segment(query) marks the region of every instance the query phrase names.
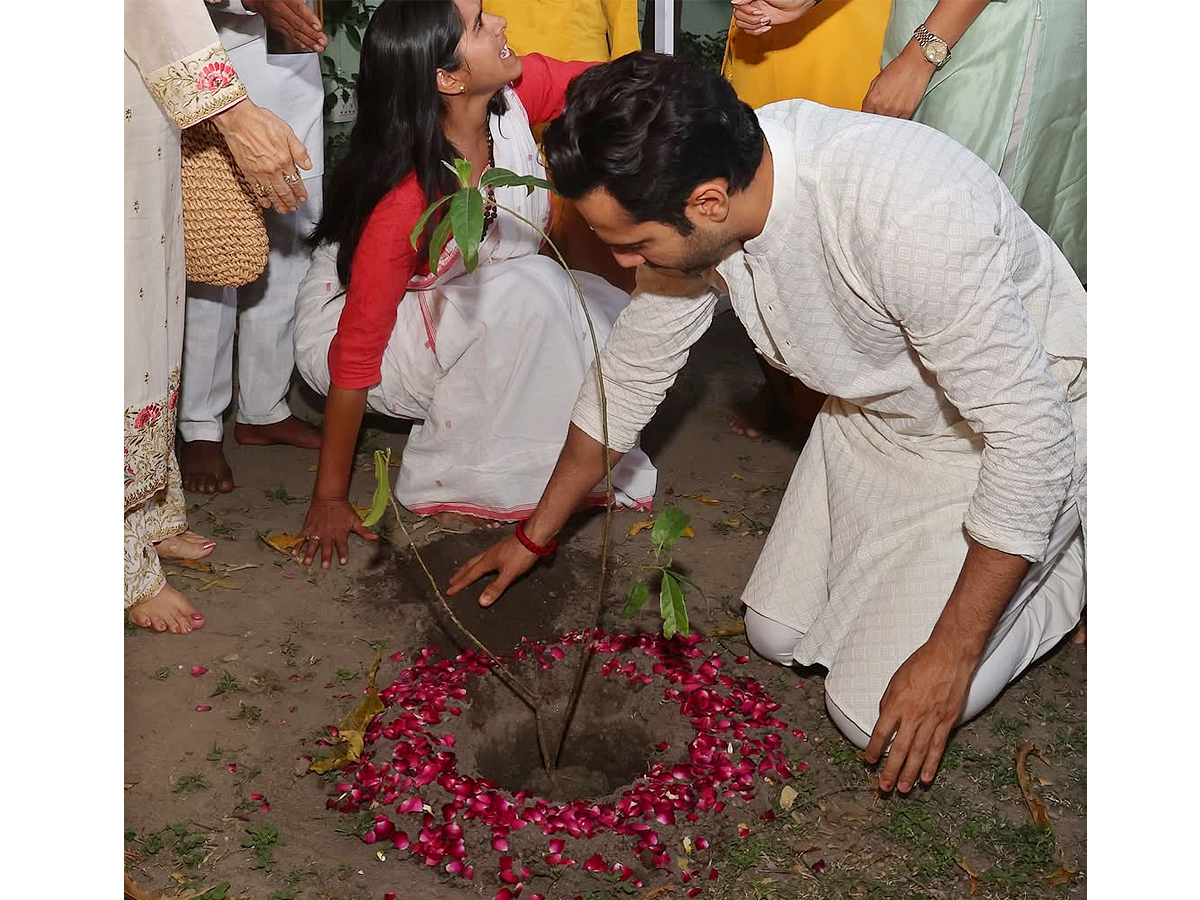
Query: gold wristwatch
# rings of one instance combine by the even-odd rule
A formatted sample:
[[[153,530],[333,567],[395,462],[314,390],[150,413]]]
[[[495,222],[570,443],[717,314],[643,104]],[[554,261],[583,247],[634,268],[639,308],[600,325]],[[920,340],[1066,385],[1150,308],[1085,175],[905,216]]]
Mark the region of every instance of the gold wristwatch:
[[[921,47],[924,58],[937,69],[942,68],[950,58],[950,51],[946,42],[934,34],[922,22],[914,31],[913,36]]]

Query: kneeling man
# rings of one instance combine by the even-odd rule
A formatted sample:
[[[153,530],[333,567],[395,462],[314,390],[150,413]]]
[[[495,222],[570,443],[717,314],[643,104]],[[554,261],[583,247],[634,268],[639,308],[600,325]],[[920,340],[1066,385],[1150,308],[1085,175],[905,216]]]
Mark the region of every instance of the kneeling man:
[[[903,791],[934,778],[951,728],[982,711],[1023,670],[1078,624],[1085,600],[1084,556],[1086,387],[1085,292],[1067,261],[984,163],[952,139],[920,124],[789,100],[752,111],[722,79],[672,57],[634,53],[578,76],[568,93],[565,111],[544,135],[548,172],[622,264],[639,267],[638,288],[601,353],[607,398],[609,458],[618,459],[650,420],[696,341],[711,323],[719,292],[728,292],[737,315],[766,361],[828,396],[796,467],[770,535],[744,593],[748,639],[758,652],[778,662],[826,665],[826,706],[835,723],[874,763],[891,744],[879,786]],[[562,454],[534,515],[520,529],[454,573],[450,593],[495,570],[499,572],[479,601],[486,606],[533,563],[604,472],[600,403],[594,375],[584,382]]]

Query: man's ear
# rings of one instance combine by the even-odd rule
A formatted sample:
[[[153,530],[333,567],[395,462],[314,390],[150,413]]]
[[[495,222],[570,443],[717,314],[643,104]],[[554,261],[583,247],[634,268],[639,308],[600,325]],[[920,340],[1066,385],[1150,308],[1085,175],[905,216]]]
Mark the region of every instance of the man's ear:
[[[438,68],[436,76],[436,81],[438,92],[444,95],[458,95],[465,92],[466,86],[457,72],[450,72],[444,69]]]
[[[728,186],[727,182],[722,178],[703,182],[696,187],[689,196],[688,205],[694,215],[706,220],[712,224],[721,224],[725,222],[730,212]]]

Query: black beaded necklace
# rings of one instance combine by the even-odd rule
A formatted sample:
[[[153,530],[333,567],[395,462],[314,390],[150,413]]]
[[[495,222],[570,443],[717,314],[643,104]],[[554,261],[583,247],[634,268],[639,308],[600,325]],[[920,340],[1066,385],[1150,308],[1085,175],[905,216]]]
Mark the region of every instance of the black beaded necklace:
[[[481,235],[481,239],[486,236],[490,226],[496,220],[497,210],[493,188],[489,185],[484,190],[485,197],[484,208],[483,230]],[[488,161],[489,168],[495,166],[493,137],[489,126],[487,127]]]

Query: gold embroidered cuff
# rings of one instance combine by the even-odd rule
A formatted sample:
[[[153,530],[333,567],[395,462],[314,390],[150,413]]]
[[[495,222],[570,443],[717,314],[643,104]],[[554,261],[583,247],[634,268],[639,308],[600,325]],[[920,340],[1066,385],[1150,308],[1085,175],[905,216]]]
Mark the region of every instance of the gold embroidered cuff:
[[[164,110],[180,128],[186,128],[225,109],[246,96],[246,89],[232,66],[222,45],[218,42],[188,57],[171,63],[151,73],[146,79],[149,88]]]

